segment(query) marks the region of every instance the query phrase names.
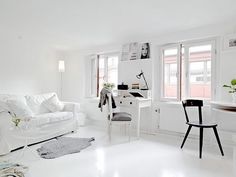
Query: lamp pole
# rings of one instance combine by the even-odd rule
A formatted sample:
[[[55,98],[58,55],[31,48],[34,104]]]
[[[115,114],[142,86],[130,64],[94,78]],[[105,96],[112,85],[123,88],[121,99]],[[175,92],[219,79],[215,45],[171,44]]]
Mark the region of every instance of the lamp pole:
[[[60,72],[60,98],[62,101],[62,72]]]
[[[145,82],[146,88],[147,89],[140,89],[143,90],[149,90],[149,88],[147,82],[145,78],[144,73],[142,75]]]
[[[142,70],[141,69],[141,73],[135,76],[139,79],[142,77],[140,76],[142,76],[144,80],[146,87],[145,89],[140,89],[143,90],[149,90],[149,88],[146,80],[144,74]]]
[[[58,68],[60,73],[60,99],[62,99],[62,88],[63,90],[62,85],[62,73],[65,72],[65,64],[64,60],[59,60],[58,64]]]

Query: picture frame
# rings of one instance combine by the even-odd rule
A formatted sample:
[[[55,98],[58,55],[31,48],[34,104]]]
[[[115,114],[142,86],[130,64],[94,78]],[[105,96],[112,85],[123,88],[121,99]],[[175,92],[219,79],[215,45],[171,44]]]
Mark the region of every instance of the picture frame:
[[[224,36],[224,40],[223,49],[226,50],[236,49],[236,32],[235,34],[231,34]]]
[[[133,43],[124,44],[122,47],[122,52],[121,61],[124,61],[135,60],[139,59],[138,54],[139,44],[137,42],[133,42]]]
[[[150,59],[150,44],[149,42],[141,43],[135,42],[131,42],[133,43],[129,43],[122,45],[122,48],[121,61],[128,61],[144,59]]]
[[[147,43],[141,43],[139,49],[139,58],[142,59],[150,59],[150,43],[146,42]]]

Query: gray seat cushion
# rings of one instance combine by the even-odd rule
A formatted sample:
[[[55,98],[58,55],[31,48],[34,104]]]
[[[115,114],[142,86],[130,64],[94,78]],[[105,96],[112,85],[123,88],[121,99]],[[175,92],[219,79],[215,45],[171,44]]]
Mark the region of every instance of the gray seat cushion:
[[[131,116],[132,118],[131,114],[124,112],[117,112],[113,113],[113,116],[112,121],[131,121],[132,120]],[[108,119],[110,119],[109,117]]]

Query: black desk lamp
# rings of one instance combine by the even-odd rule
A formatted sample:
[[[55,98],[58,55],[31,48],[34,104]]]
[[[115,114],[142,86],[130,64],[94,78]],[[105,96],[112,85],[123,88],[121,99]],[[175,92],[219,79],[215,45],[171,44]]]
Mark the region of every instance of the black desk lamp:
[[[142,70],[141,69],[141,73],[135,76],[139,79],[141,79],[141,77],[142,75],[145,82],[146,88],[144,89],[140,89],[143,90],[149,90],[149,88],[146,80],[144,74]]]

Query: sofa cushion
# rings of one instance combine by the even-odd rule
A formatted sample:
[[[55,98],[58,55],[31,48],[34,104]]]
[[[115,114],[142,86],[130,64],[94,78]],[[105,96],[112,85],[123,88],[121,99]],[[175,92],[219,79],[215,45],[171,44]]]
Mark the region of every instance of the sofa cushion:
[[[33,116],[30,121],[30,126],[42,126],[42,125],[54,123],[66,120],[72,119],[73,117],[73,113],[71,112],[56,112],[54,113],[46,113]]]
[[[51,111],[48,109],[42,104],[43,102],[51,97],[57,93],[47,93],[47,94],[31,95],[26,95],[25,98],[28,105],[33,112],[35,114],[39,114],[48,113]]]
[[[52,112],[55,112],[62,111],[64,107],[64,104],[61,102],[59,100],[57,96],[58,95],[53,95],[53,96],[43,102],[43,105]]]
[[[27,117],[31,117],[33,116],[33,112],[31,111],[26,102],[25,99],[10,99],[6,101],[7,104],[11,112],[14,113],[17,117],[22,118]]]
[[[131,114],[124,112],[116,112],[112,114],[114,115],[113,116],[112,121],[131,121],[132,119],[132,118]],[[110,121],[110,116],[108,118]]]

